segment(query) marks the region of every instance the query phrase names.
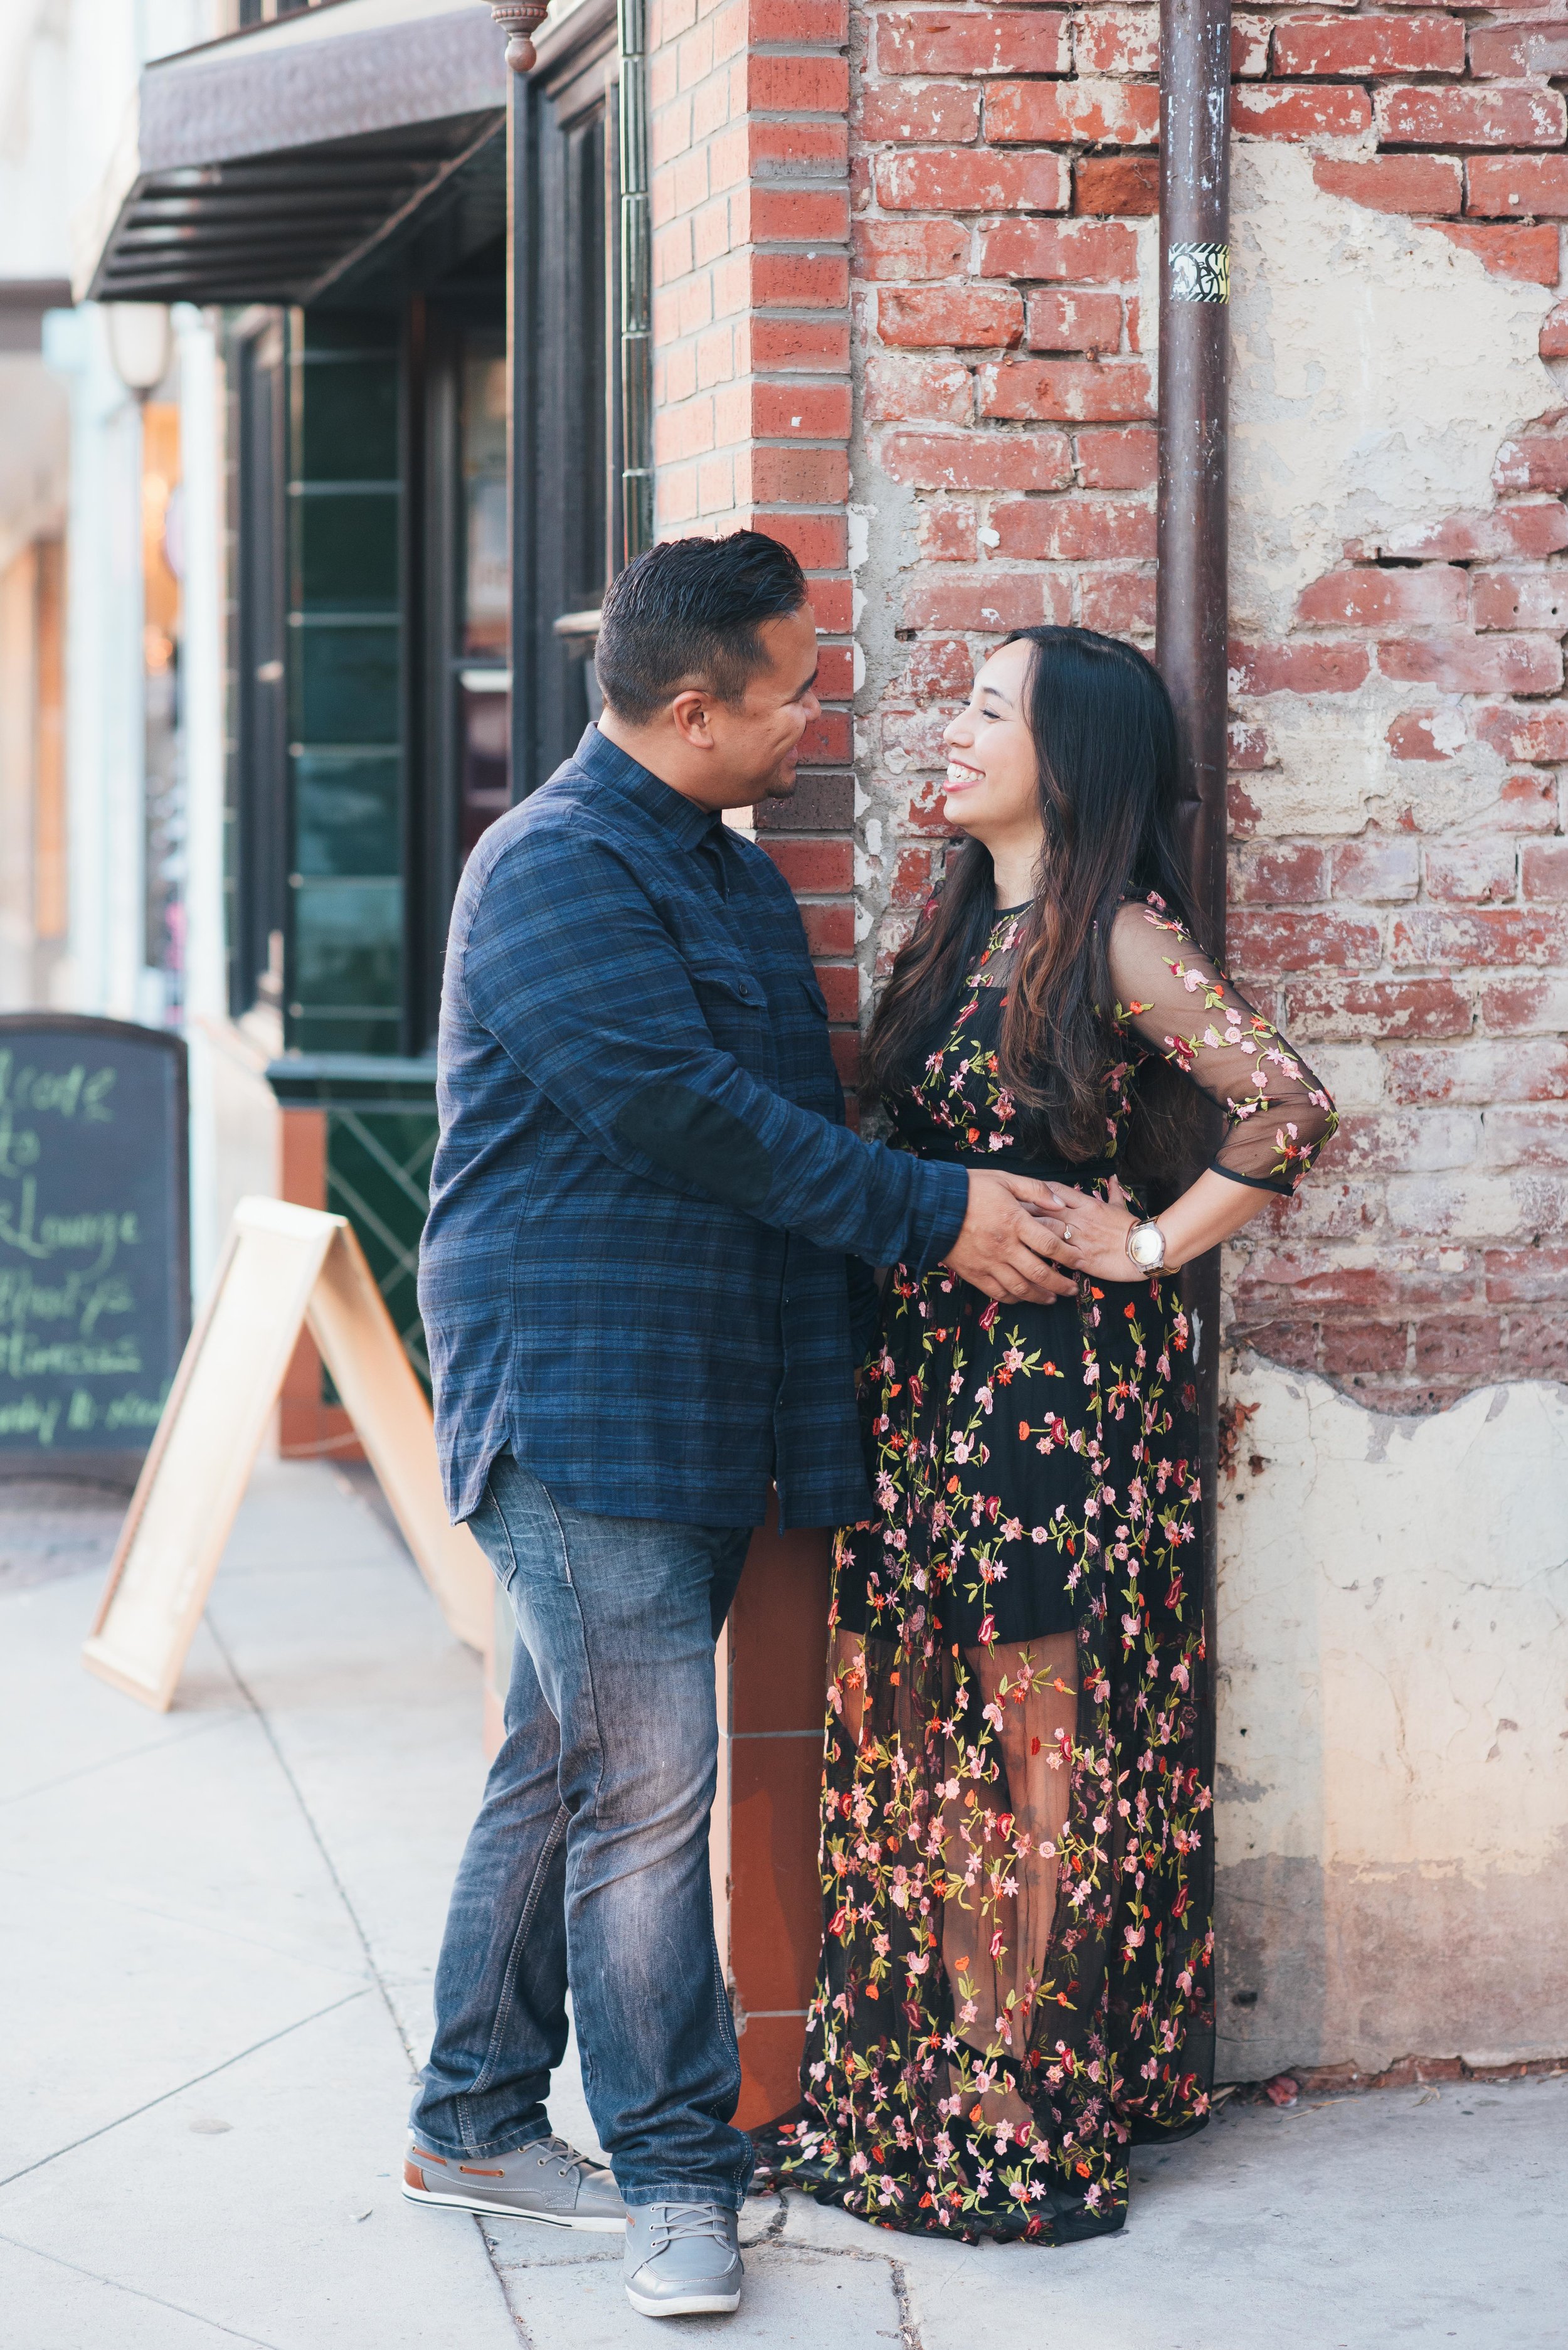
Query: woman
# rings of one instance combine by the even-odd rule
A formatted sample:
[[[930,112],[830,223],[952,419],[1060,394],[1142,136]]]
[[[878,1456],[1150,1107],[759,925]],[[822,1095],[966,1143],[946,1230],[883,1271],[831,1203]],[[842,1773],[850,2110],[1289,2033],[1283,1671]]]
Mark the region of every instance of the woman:
[[[869,1066],[898,1143],[921,1154],[1042,1177],[1054,1204],[1043,1228],[1072,1292],[1052,1305],[999,1305],[939,1267],[921,1277],[895,1267],[863,1381],[878,1515],[836,1539],[822,1841],[826,1929],[803,2068],[804,2114],[781,2132],[782,2175],[867,2219],[905,2230],[1062,2242],[1123,2224],[1129,2142],[1200,2125],[1212,2029],[1208,1908],[1210,1802],[1199,1762],[1203,1658],[1195,1345],[1171,1274],[1294,1188],[1336,1123],[1327,1094],[1196,943],[1177,838],[1175,726],[1164,684],[1136,650],[1084,629],[1041,628],[1014,636],[981,670],[968,709],[948,727],[947,816],[967,837],[894,968],[870,1029]],[[1211,1164],[1151,1222],[1133,1186],[1140,1166],[1173,1178],[1181,1139],[1167,1065],[1225,1113]]]

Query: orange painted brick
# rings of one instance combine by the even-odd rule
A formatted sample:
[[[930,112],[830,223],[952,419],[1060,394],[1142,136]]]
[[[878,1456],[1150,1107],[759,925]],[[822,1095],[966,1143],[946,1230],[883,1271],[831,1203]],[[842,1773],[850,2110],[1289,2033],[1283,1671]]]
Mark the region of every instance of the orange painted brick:
[[[940,573],[928,577],[915,574],[907,590],[902,617],[904,626],[993,632],[1042,624],[1066,624],[1071,619],[1071,588],[1067,575],[1034,569],[1012,573],[990,567],[975,574]]]
[[[973,380],[968,369],[959,362],[923,361],[876,351],[867,359],[864,380],[865,414],[870,421],[935,421],[967,424],[971,419],[973,405]]]
[[[974,140],[980,129],[980,92],[963,84],[896,81],[867,88],[863,99],[858,125],[860,137],[867,142],[961,142]]]
[[[1156,515],[1148,502],[1100,495],[1059,495],[1000,503],[992,508],[991,520],[999,536],[995,554],[999,558],[1057,562],[1114,558],[1151,559],[1156,552]]]
[[[1305,140],[1326,137],[1359,136],[1370,127],[1372,115],[1366,93],[1359,88],[1284,83],[1253,87],[1243,85],[1232,89],[1231,127],[1237,135]]]
[[[848,161],[848,126],[846,120],[796,120],[785,122],[751,117],[746,123],[746,160],[753,178],[825,178],[844,172]]]
[[[810,607],[819,633],[830,636],[847,636],[853,626],[853,587],[848,578],[822,578],[814,577],[808,581]]]
[[[987,418],[1097,422],[1145,420],[1154,414],[1153,389],[1148,366],[1140,360],[1084,361],[1016,361],[991,362],[980,369],[980,413]]]
[[[879,282],[918,282],[948,278],[963,273],[971,233],[956,222],[888,220],[857,221],[854,229],[854,258],[857,276]]]
[[[796,371],[813,373],[847,373],[849,366],[849,326],[846,318],[822,320],[788,315],[763,314],[751,320],[750,336],[753,366],[760,371]]]
[[[763,43],[843,47],[848,39],[848,0],[746,0],[746,40],[752,47]]]
[[[1158,141],[1158,90],[1150,85],[1110,79],[1004,82],[986,93],[985,132],[992,142],[1149,145]]]
[[[1523,572],[1484,571],[1472,574],[1470,614],[1471,625],[1479,630],[1540,630],[1561,636],[1568,631],[1568,574],[1557,570]]]
[[[1547,225],[1516,228],[1440,222],[1434,224],[1449,240],[1476,255],[1490,274],[1521,282],[1555,286],[1560,275],[1559,232]]]
[[[1442,14],[1415,14],[1407,16],[1303,16],[1281,18],[1274,31],[1273,70],[1283,78],[1295,76],[1379,77],[1397,74],[1462,74],[1465,63],[1465,29],[1461,17]]]
[[[1023,306],[1017,293],[992,288],[969,287],[899,288],[884,289],[877,300],[877,324],[883,342],[896,348],[1012,348],[1023,335]]]
[[[1017,220],[1006,222],[985,233],[981,243],[981,276],[1107,284],[1134,282],[1137,276],[1137,233],[1122,224],[1078,220],[1063,221]]]
[[[768,835],[758,840],[794,891],[821,895],[847,893],[853,886],[853,848],[850,841],[802,839]]]
[[[1379,140],[1386,145],[1532,148],[1561,146],[1568,131],[1568,109],[1561,94],[1552,89],[1491,84],[1464,88],[1427,86],[1379,89],[1375,96]]]
[[[1157,432],[1150,428],[1089,428],[1076,433],[1075,442],[1079,476],[1085,487],[1109,490],[1142,489],[1154,486],[1158,477],[1158,447]]]
[[[1053,155],[1002,156],[960,149],[878,155],[874,180],[880,203],[892,210],[950,212],[1057,212],[1064,210],[1071,197],[1070,172],[1064,159]]]
[[[1457,158],[1435,155],[1392,155],[1362,161],[1349,161],[1325,157],[1314,158],[1314,175],[1318,188],[1381,212],[1406,214],[1458,213],[1463,207],[1462,167]]]
[[[800,910],[809,949],[815,958],[826,955],[847,955],[853,953],[855,942],[855,918],[853,907],[847,904],[805,903],[801,906]]]
[[[1467,575],[1453,567],[1436,563],[1415,569],[1388,570],[1371,567],[1338,571],[1312,583],[1297,598],[1297,617],[1307,626],[1340,625],[1385,626],[1406,622],[1427,625],[1462,621],[1466,615]]]
[[[830,965],[818,962],[815,966],[815,975],[826,1001],[830,1020],[847,1023],[858,1020],[859,1007],[859,973],[854,965]]]
[[[1065,487],[1072,478],[1072,452],[1066,436],[1061,432],[929,434],[904,432],[889,434],[877,452],[882,471],[892,480],[922,488],[977,491],[1051,491]]]
[[[818,650],[817,692],[824,702],[848,702],[854,691],[854,655],[852,647],[821,644]]]
[[[1014,9],[934,8],[891,12],[877,17],[877,66],[887,74],[961,74],[979,77],[1013,73],[1065,74],[1072,68],[1066,14],[1033,6]]]
[[[846,242],[849,229],[848,192],[836,189],[816,190],[752,187],[738,236],[739,242],[801,244]]]
[[[1464,693],[1514,692],[1529,694],[1552,692],[1563,683],[1563,669],[1561,645],[1550,638],[1530,635],[1485,637],[1456,631],[1433,636],[1409,637],[1381,642],[1377,660],[1384,675],[1398,681],[1432,684],[1447,691]]]
[[[1127,157],[1085,157],[1076,163],[1074,178],[1074,210],[1083,215],[1137,217],[1157,214],[1158,208],[1158,167],[1156,160]]]
[[[1555,218],[1568,216],[1568,155],[1524,155],[1476,159],[1467,166],[1469,209],[1473,215],[1505,218],[1513,215],[1533,215]]]
[[[848,102],[848,60],[837,56],[784,56],[753,53],[748,59],[746,94],[748,106],[753,109],[787,114],[846,113]]]
[[[805,446],[784,447],[747,442],[736,453],[736,496],[761,504],[833,504],[847,499],[849,485],[847,454],[841,449]]]
[[[849,385],[779,385],[761,381],[752,389],[751,430],[762,438],[779,439],[794,436],[811,440],[846,440],[852,424]]]
[[[1119,296],[1106,292],[1051,290],[1033,293],[1029,298],[1026,342],[1031,350],[1054,352],[1114,352],[1121,347],[1122,307]]]

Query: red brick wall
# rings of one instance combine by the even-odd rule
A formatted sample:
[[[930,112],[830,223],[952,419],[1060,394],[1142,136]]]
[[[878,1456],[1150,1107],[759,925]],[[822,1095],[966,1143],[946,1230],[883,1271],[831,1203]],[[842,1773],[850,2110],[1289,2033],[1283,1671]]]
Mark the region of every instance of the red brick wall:
[[[754,527],[790,544],[807,573],[820,631],[823,715],[802,750],[805,771],[793,802],[757,812],[761,837],[799,896],[846,1078],[853,1084],[857,1062],[858,979],[854,959],[851,593],[846,556],[849,425],[847,0],[654,0],[649,36],[654,282],[656,518],[659,536]]]
[[[1307,1192],[1231,1254],[1233,1335],[1279,1360],[1319,1370],[1389,1409],[1429,1409],[1489,1377],[1562,1376],[1568,1362],[1568,1187],[1558,1169],[1568,1117],[1568,860],[1558,786],[1568,751],[1560,640],[1568,624],[1568,441],[1554,412],[1517,435],[1500,413],[1493,504],[1395,546],[1346,546],[1342,564],[1306,589],[1284,642],[1236,647],[1231,964],[1334,1069],[1354,1066],[1366,1100]],[[940,853],[940,730],[999,631],[1040,620],[1077,621],[1148,642],[1153,612],[1154,372],[1138,272],[1156,203],[1157,10],[1116,5],[1079,9],[867,6],[854,17],[851,166],[857,419],[855,494],[877,508],[865,569],[865,890],[875,955],[884,965]],[[1325,192],[1428,224],[1501,276],[1555,287],[1568,202],[1568,120],[1553,71],[1568,80],[1568,26],[1537,16],[1485,23],[1450,9],[1342,9],[1239,14],[1233,46],[1236,136],[1305,144]],[[1333,696],[1353,744],[1365,693],[1406,690],[1387,743],[1412,777],[1409,805],[1380,827],[1271,837],[1248,782],[1279,762],[1269,725],[1286,696]],[[1491,781],[1455,808],[1419,786],[1469,741],[1494,750]],[[1568,303],[1544,320],[1542,356],[1568,355]]]

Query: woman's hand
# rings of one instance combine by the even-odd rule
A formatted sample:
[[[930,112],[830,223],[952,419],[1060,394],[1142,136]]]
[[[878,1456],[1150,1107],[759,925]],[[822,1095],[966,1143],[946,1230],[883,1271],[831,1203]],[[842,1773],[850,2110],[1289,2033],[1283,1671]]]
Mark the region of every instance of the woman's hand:
[[[1049,1208],[1033,1211],[1038,1222],[1044,1227],[1050,1256],[1065,1269],[1098,1282],[1127,1282],[1147,1279],[1127,1254],[1127,1236],[1139,1220],[1127,1206],[1119,1181],[1112,1175],[1106,1198],[1053,1184],[1041,1186],[1050,1197]]]

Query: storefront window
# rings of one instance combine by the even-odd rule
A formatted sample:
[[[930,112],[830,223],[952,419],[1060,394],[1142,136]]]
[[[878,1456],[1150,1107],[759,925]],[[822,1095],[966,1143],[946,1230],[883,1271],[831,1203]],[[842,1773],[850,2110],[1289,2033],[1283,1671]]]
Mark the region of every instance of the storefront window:
[[[507,490],[507,372],[504,343],[470,335],[465,340],[461,366],[460,462],[462,487],[460,616],[460,662],[457,697],[459,858],[464,859],[483,832],[510,805],[510,572]]]

